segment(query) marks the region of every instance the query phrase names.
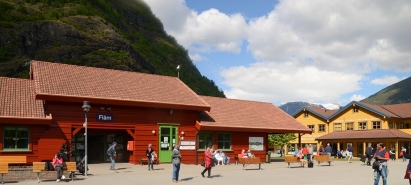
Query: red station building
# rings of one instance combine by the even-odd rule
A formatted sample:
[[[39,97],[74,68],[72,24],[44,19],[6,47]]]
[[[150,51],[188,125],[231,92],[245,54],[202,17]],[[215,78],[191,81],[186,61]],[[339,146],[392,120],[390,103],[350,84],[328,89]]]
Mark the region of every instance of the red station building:
[[[28,163],[53,159],[54,153],[59,151],[63,142],[67,143],[72,153],[71,161],[78,161],[84,156],[85,142],[85,113],[82,108],[83,101],[90,101],[91,108],[87,115],[87,139],[88,159],[89,163],[109,162],[106,152],[113,141],[117,142],[118,161],[139,164],[141,158],[145,158],[145,150],[150,142],[157,152],[161,163],[171,162],[171,156],[172,146],[179,142],[179,136],[184,138],[181,142],[182,163],[189,164],[201,163],[206,146],[211,146],[215,149],[222,149],[232,160],[243,149],[251,149],[256,156],[263,158],[268,148],[268,142],[267,137],[269,133],[312,133],[310,129],[270,103],[203,96],[198,95],[176,77],[164,76],[107,69],[37,61],[31,61],[30,79],[21,79],[0,77],[0,151],[0,156],[21,155],[27,156]]]

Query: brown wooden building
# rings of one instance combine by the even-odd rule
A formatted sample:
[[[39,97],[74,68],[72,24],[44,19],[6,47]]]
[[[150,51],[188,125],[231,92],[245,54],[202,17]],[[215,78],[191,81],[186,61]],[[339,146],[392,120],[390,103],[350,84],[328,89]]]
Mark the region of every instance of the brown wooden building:
[[[199,96],[177,78],[173,77],[63,64],[35,61],[31,61],[30,80],[0,77],[0,126],[2,130],[0,134],[3,139],[0,142],[1,151],[0,155],[23,155],[28,156],[28,162],[50,160],[60,148],[63,142],[68,143],[73,154],[72,160],[77,161],[84,156],[84,130],[85,115],[81,107],[83,101],[90,101],[91,108],[87,115],[88,121],[88,162],[94,163],[109,161],[105,152],[113,141],[117,141],[118,161],[127,162],[137,164],[140,158],[145,156],[145,149],[149,143],[153,144],[153,148],[158,151],[160,162],[171,162],[171,154],[172,146],[178,142],[178,136],[184,137],[181,143],[183,163],[194,164],[202,160],[205,147],[211,145],[216,149],[223,149],[229,156],[233,157],[243,149],[251,149],[258,156],[263,157],[267,148],[267,133],[312,133],[309,129],[270,103],[228,99]]]

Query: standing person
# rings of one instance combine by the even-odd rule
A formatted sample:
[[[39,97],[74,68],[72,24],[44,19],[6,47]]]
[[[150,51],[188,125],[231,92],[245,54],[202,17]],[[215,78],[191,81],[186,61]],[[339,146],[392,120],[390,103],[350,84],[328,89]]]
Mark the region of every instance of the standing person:
[[[314,150],[311,144],[309,144],[308,147],[308,157],[309,161],[312,161],[313,154]]]
[[[181,157],[180,149],[181,139],[178,145],[174,145],[174,148],[172,152],[172,163],[173,167],[172,178],[172,182],[176,182],[175,183],[182,181],[180,180],[179,179],[179,173],[180,169]],[[180,139],[180,137],[178,138]]]
[[[369,143],[367,148],[366,149],[366,155],[368,160],[367,161],[367,166],[370,166],[371,164],[372,152],[373,148],[371,147],[371,143]]]
[[[63,153],[60,154],[61,159],[62,157],[63,162],[68,162],[68,151],[66,150],[64,150]]]
[[[410,159],[406,169],[406,173],[405,174],[404,179],[409,179],[409,184],[411,185],[411,155],[407,154],[404,152],[402,157],[404,158],[402,159]],[[403,146],[402,148],[404,148]]]
[[[307,160],[308,158],[308,145],[306,144],[302,150],[302,152],[304,160]]]
[[[332,149],[329,143],[327,143],[327,145],[325,149],[325,154],[330,156],[331,158]]]
[[[406,161],[406,157],[405,156],[406,152],[406,148],[405,147],[401,147],[403,148],[401,149],[403,161]],[[410,159],[410,161],[411,161],[411,160]]]
[[[113,141],[112,146],[110,146],[107,152],[107,153],[110,157],[111,162],[110,169],[111,170],[115,170],[115,164],[116,152],[116,148],[115,148],[117,143],[115,141],[114,143]]]
[[[379,168],[374,168],[374,185],[378,185],[379,183],[380,177],[382,177],[383,181],[383,185],[387,185],[387,162],[389,159],[389,153],[385,150],[384,145],[383,143],[379,143],[378,145],[377,143],[377,149],[374,155],[375,160],[379,162],[380,164]]]
[[[208,175],[207,178],[211,178],[211,169],[213,165],[211,164],[214,162],[213,157],[211,153],[210,147],[207,147],[206,152],[205,150],[204,155],[205,164],[204,166],[205,168],[201,174],[203,178],[205,177],[204,174],[207,170],[208,171]]]
[[[57,178],[56,182],[60,182],[60,179],[65,179],[65,176],[63,174],[63,160],[60,156],[60,153],[56,153],[53,159],[52,163],[54,167],[54,168],[57,172]]]
[[[154,160],[153,153],[154,152],[155,155],[154,149],[153,151],[152,147],[152,145],[151,142],[148,146],[148,148],[146,150],[146,154],[148,162],[148,171],[150,171],[150,166],[152,170],[154,170],[153,168],[153,164]]]
[[[323,146],[324,145],[320,145],[320,147],[318,151],[319,156],[320,155],[324,155],[325,150]]]
[[[390,158],[392,161],[395,161],[395,156],[396,158],[395,153],[395,151],[392,147],[390,151],[389,150]]]
[[[354,148],[350,145],[349,144],[347,148],[348,154],[348,162],[350,163],[353,156],[353,154]]]

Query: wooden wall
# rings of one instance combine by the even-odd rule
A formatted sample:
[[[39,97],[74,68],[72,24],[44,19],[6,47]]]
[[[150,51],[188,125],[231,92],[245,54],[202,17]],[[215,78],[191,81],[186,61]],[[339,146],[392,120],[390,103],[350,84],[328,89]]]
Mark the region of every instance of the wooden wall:
[[[128,131],[126,137],[134,141],[134,151],[127,152],[128,156],[129,162],[133,164],[138,164],[140,157],[145,157],[145,151],[149,142],[158,153],[158,143],[159,124],[177,124],[179,133],[184,130],[184,140],[191,141],[195,141],[197,130],[195,127],[198,111],[182,110],[174,110],[170,115],[170,109],[158,108],[133,107],[109,105],[94,104],[90,102],[91,108],[88,114],[88,125],[89,133],[116,129],[117,130]],[[52,159],[54,155],[60,148],[64,141],[71,147],[73,132],[84,133],[83,124],[85,120],[85,116],[81,107],[83,103],[52,102],[47,101],[45,110],[52,115],[53,120],[52,124],[48,126],[40,125],[30,125],[30,146],[31,152],[17,153],[0,153],[0,155],[27,155],[29,163],[36,161],[47,160]],[[232,151],[225,152],[231,159],[233,163],[236,155],[240,153],[242,149],[248,149],[249,137],[264,137],[264,142],[267,142],[267,133],[256,133],[232,132]],[[203,151],[189,150],[180,150],[183,157],[182,163],[187,164],[192,164],[196,163],[196,154],[198,154],[197,164],[203,160]],[[97,114],[112,114],[114,118],[114,122],[98,122],[96,119]],[[264,151],[252,151],[255,155],[263,159],[266,151],[266,143],[264,143]],[[217,132],[214,132],[214,149],[217,149]],[[107,111],[107,107],[111,107],[111,111]],[[0,132],[0,137],[2,137],[3,132]],[[2,147],[2,141],[0,141],[0,147]],[[104,106],[104,110],[99,109]],[[152,131],[156,132],[153,136]]]
[[[266,146],[268,141],[267,138],[267,133],[263,133],[241,132],[231,132],[231,136],[232,146],[231,151],[224,151],[225,154],[230,157],[230,163],[234,163],[235,161],[235,156],[236,156],[241,153],[242,149],[246,150],[246,152],[249,148],[249,137],[263,137],[264,142],[263,147],[264,145],[263,151],[251,151],[256,157],[260,157],[262,163],[265,159],[265,153],[267,150]],[[197,163],[200,164],[204,159],[204,151],[198,151],[198,159]],[[213,149],[216,150],[218,146],[217,143],[217,133],[219,132],[213,132],[214,138],[214,142]]]
[[[130,152],[129,162],[133,164],[138,164],[140,157],[145,157],[145,151],[149,143],[153,144],[153,148],[157,151],[158,147],[158,143],[159,123],[164,124],[179,124],[179,131],[185,130],[186,139],[195,139],[195,134],[196,130],[195,125],[198,111],[180,110],[176,110],[174,109],[172,114],[170,114],[170,109],[158,108],[132,107],[125,106],[105,105],[94,104],[90,101],[91,107],[90,111],[88,114],[88,129],[113,129],[130,130],[130,136],[134,138],[134,151]],[[47,102],[47,110],[53,115],[53,123],[52,127],[60,130],[65,135],[67,143],[71,143],[71,139],[73,136],[72,132],[78,128],[82,128],[79,133],[84,133],[83,125],[85,117],[84,113],[81,108],[82,103],[73,103]],[[96,121],[97,114],[113,114],[114,122],[100,122]],[[191,160],[193,164],[195,154],[193,151]],[[111,107],[111,111],[107,111],[107,107]],[[152,130],[156,131],[155,135],[152,134]],[[104,107],[104,110],[100,110],[100,107]]]
[[[30,164],[33,162],[39,161],[38,156],[39,150],[39,140],[44,132],[48,129],[48,127],[43,125],[31,125],[27,123],[25,125],[24,123],[17,125],[14,124],[0,123],[1,130],[0,133],[0,138],[3,138],[3,127],[8,126],[16,126],[29,127],[29,150],[31,151],[19,152],[0,152],[0,156],[27,156],[27,163]],[[1,139],[0,142],[0,148],[3,149],[3,139]]]

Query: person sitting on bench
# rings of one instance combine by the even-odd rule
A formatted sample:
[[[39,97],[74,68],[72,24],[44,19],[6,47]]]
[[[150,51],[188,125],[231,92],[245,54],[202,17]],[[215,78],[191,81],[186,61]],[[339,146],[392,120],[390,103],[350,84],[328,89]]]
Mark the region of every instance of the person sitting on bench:
[[[220,151],[216,150],[214,153],[215,160],[217,161],[217,165],[220,165],[220,161],[223,166],[224,164],[223,159],[220,153]]]
[[[241,154],[242,158],[248,158],[248,156],[244,149],[243,148]]]
[[[56,182],[60,182],[60,179],[65,179],[65,176],[63,174],[63,160],[60,156],[60,153],[57,152],[54,157],[52,163],[54,168],[57,172],[57,178]]]

